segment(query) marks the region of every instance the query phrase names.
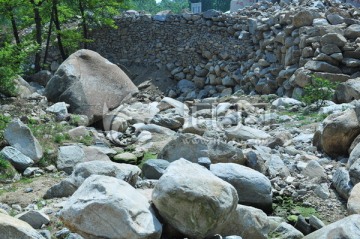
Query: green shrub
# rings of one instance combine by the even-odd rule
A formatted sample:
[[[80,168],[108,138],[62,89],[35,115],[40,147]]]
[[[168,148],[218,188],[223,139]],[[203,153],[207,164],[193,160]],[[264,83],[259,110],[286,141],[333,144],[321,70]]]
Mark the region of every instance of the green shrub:
[[[5,116],[2,114],[0,114],[0,143],[3,139],[4,141],[4,137],[3,135],[4,131],[7,126],[7,125],[10,121],[10,117]]]
[[[34,52],[38,49],[37,45],[36,45],[31,42],[25,42],[19,45],[5,43],[3,47],[0,48],[0,93],[9,96],[14,96],[16,93],[16,87],[14,83],[15,78],[19,75],[23,73],[26,69],[25,64],[30,54]]]
[[[313,76],[311,83],[304,87],[304,96],[302,97],[302,101],[306,103],[308,105],[315,103],[316,107],[316,110],[323,106],[326,100],[331,100],[334,94],[335,89],[337,85],[336,83],[331,82],[328,80],[318,77]]]
[[[16,171],[8,160],[4,159],[2,155],[0,155],[0,180],[12,179],[15,175],[16,173]]]

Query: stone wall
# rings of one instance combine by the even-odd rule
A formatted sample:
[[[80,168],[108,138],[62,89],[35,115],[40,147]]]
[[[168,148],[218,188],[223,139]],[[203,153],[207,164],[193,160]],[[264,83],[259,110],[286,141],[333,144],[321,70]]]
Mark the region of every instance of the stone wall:
[[[125,14],[117,19],[118,29],[99,29],[92,32],[95,40],[90,47],[115,63],[155,64],[160,68],[166,66],[174,78],[179,81],[178,88],[168,92],[173,97],[180,96],[182,100],[211,96],[228,95],[239,90],[249,93],[253,91],[262,94],[276,93],[281,96],[285,95],[296,98],[301,96],[303,87],[309,83],[313,74],[334,81],[345,81],[358,75],[360,64],[360,31],[359,10],[350,6],[337,4],[324,4],[319,1],[315,3],[309,2],[316,5],[287,6],[273,5],[269,2],[261,2],[231,15],[210,11],[200,14],[164,15],[148,16],[150,15]]]
[[[228,16],[215,13],[212,15],[220,15],[211,19],[205,18],[197,14],[192,15],[188,14],[182,15],[168,15],[161,18],[148,15],[126,15],[116,20],[118,29],[98,29],[92,32],[95,42],[91,44],[91,48],[106,56],[110,60],[117,62],[126,60],[132,62],[148,64],[159,63],[165,65],[169,63],[173,63],[182,67],[194,66],[211,61],[223,60],[227,61],[238,62],[245,60],[248,54],[255,49],[251,44],[238,39],[239,32],[247,22],[243,20],[234,19]]]

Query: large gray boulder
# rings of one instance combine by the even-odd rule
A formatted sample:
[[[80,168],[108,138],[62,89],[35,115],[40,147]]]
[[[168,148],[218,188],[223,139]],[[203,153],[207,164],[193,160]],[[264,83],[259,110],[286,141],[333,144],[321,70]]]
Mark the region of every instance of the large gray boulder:
[[[6,146],[0,151],[0,155],[1,155],[13,165],[15,169],[21,172],[22,172],[28,167],[30,166],[35,162],[15,148],[10,146]]]
[[[41,234],[31,227],[28,223],[2,213],[0,213],[0,238],[7,239],[45,239]]]
[[[356,239],[360,238],[360,216],[359,214],[355,214],[347,217],[331,224],[324,227],[304,237],[303,239],[318,239],[341,238],[352,239]]]
[[[163,148],[158,157],[171,162],[177,160],[182,157],[194,163],[198,162],[198,159],[202,157],[206,157],[210,158],[211,162],[216,163],[228,163],[228,162],[241,164],[245,164],[245,158],[243,154],[241,149],[230,145],[224,142],[218,141],[210,141],[210,140],[195,134],[186,133],[184,134],[179,134],[176,138],[171,141]]]
[[[345,37],[350,38],[356,39],[354,38],[360,37],[360,24],[353,24],[351,25],[347,28],[347,30],[346,28],[344,33]]]
[[[220,234],[223,236],[239,235],[245,239],[247,238],[252,239],[267,239],[270,228],[269,220],[266,214],[262,210],[251,207],[238,204],[236,209],[230,216],[226,222],[221,225],[217,228],[216,233]]]
[[[169,165],[163,176],[159,180],[154,189],[152,196],[153,202],[159,213],[164,219],[165,223],[169,224],[180,232],[191,238],[204,238],[214,234],[214,230],[219,225],[225,222],[231,213],[236,209],[238,198],[235,188],[228,183],[215,176],[208,170],[204,167],[190,162],[184,159],[179,159]]]
[[[340,103],[346,103],[350,102],[354,100],[360,99],[360,78],[353,78],[355,79],[350,79],[338,85],[336,90],[335,93],[335,97],[337,102]]]
[[[132,93],[137,92],[137,88],[126,74],[117,66],[104,58],[94,51],[81,49],[68,57],[60,66],[52,78],[47,84],[45,90],[45,95],[49,101],[58,102],[64,101],[70,105],[70,112],[77,114],[87,115],[91,123],[101,119],[103,114],[107,113],[110,109],[114,109],[124,102]]]
[[[14,119],[7,127],[5,130],[4,135],[5,140],[12,146],[31,159],[36,163],[43,157],[43,151],[41,146],[28,127],[18,119]]]
[[[347,208],[348,214],[360,214],[360,183],[356,184],[352,190],[351,190],[349,198],[348,197]]]
[[[259,172],[250,168],[240,165],[232,163],[220,163],[216,164],[212,164],[210,167],[210,170],[213,174],[234,186],[237,191],[239,199],[239,204],[252,206],[268,211],[270,211],[272,207],[272,189],[270,180],[266,176]]]
[[[313,144],[326,153],[331,156],[347,155],[349,147],[355,138],[359,135],[360,131],[360,124],[356,113],[354,109],[349,109],[344,112],[330,115],[322,122],[322,128],[316,133],[314,137]]]
[[[69,200],[65,204],[60,214],[60,218],[66,227],[86,238],[98,238],[121,239],[135,238],[142,239],[159,239],[162,231],[162,226],[155,216],[147,199],[126,182],[113,177],[97,175],[92,175],[84,181],[84,182]]]
[[[48,199],[58,197],[67,197],[72,195],[81,185],[85,180],[92,175],[101,175],[113,177],[127,182],[134,187],[136,183],[141,172],[140,168],[134,165],[126,164],[121,164],[112,162],[96,161],[90,161],[77,164],[74,169],[72,173],[69,177],[57,184],[51,187],[45,194],[44,198]]]

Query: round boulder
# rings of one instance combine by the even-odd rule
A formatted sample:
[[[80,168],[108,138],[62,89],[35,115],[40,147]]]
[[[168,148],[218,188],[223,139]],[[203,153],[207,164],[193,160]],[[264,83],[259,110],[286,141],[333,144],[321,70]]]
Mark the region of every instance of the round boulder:
[[[169,224],[180,232],[192,238],[204,238],[213,234],[218,225],[222,224],[236,208],[238,200],[238,196],[234,187],[228,183],[215,176],[208,170],[204,167],[190,162],[184,159],[179,159],[169,165],[167,169],[156,185],[153,192],[152,197],[153,202],[166,223]]]
[[[70,104],[70,113],[87,115],[91,124],[101,119],[104,114],[108,113],[109,109],[114,109],[124,102],[131,94],[138,91],[137,87],[133,84],[130,78],[117,66],[111,63],[94,51],[82,49],[69,56],[60,66],[54,75],[47,84],[45,90],[45,95],[49,101],[55,102],[59,102],[63,101]]]
[[[360,126],[358,118],[356,113],[354,109],[349,109],[344,112],[330,115],[323,122],[322,130],[316,133],[313,142],[314,145],[321,149],[330,156],[334,157],[348,154],[348,150],[350,146],[353,141],[360,133]]]

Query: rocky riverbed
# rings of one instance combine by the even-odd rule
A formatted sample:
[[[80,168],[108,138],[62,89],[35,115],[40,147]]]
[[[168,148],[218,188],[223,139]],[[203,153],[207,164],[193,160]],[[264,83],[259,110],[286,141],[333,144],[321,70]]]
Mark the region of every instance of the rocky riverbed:
[[[18,97],[1,97],[0,112],[0,239],[25,238],[89,238],[138,239],[195,238],[260,239],[264,238],[301,239],[359,238],[360,206],[359,192],[360,172],[360,105],[357,89],[357,61],[339,60],[335,62],[341,72],[346,71],[352,78],[333,91],[326,89],[335,96],[333,101],[323,99],[321,107],[317,104],[306,104],[298,99],[290,98],[299,88],[281,86],[275,95],[258,88],[249,92],[232,89],[223,94],[224,87],[218,86],[212,94],[201,95],[190,79],[177,79],[174,74],[171,80],[179,81],[172,98],[143,75],[142,83],[137,85],[117,66],[93,51],[83,49],[74,53],[53,73],[43,71],[30,78],[38,83],[17,79]],[[328,49],[331,42],[342,49],[341,54],[357,57],[358,41],[358,22],[345,17],[342,9],[337,16],[326,15],[328,21],[341,20],[340,26],[330,27],[306,10],[292,17],[283,15],[293,27],[283,28],[298,44],[304,43],[301,56],[309,58],[304,67],[287,65],[286,69],[272,72],[289,83],[309,82],[306,74],[322,72],[321,76],[339,77],[344,75],[328,71],[330,63],[323,62],[319,56],[331,59],[316,50],[322,44],[322,51]],[[300,38],[294,24],[301,25],[303,18],[319,25],[308,28],[310,32],[315,29],[350,29],[355,35],[343,37],[343,32],[323,32],[304,42]],[[252,61],[242,62],[255,72],[258,66],[269,67],[261,58],[263,54],[259,51],[257,63]],[[295,45],[290,45],[283,55],[289,61],[300,53]],[[349,7],[352,17],[360,16],[355,8]],[[243,71],[243,80],[250,79],[253,74]],[[261,4],[257,4],[253,10],[261,10]],[[263,25],[256,21],[257,31]],[[310,55],[316,53],[315,59],[310,60]],[[242,85],[234,83],[237,89]],[[287,53],[290,48],[294,54]]]
[[[4,115],[13,118],[20,118],[24,123],[18,120],[12,121],[5,130],[5,139],[12,142],[9,138],[20,141],[1,150],[23,176],[18,175],[12,180],[3,181],[0,196],[4,213],[26,221],[45,236],[49,234],[61,238],[68,234],[68,238],[131,238],[165,238],[185,237],[202,238],[217,234],[224,236],[236,235],[245,238],[288,238],[289,232],[304,235],[347,217],[356,211],[356,194],[352,194],[352,181],[356,174],[349,174],[348,156],[330,157],[312,145],[318,128],[336,115],[346,115],[356,111],[357,101],[339,106],[329,102],[317,112],[308,111],[303,103],[289,98],[280,98],[274,95],[260,96],[237,95],[220,98],[209,98],[196,102],[181,102],[158,95],[159,101],[151,101],[146,94],[139,92],[140,102],[134,98],[132,103],[125,104],[112,122],[112,131],[106,131],[86,126],[79,126],[83,117],[67,113],[66,103],[49,106],[45,97],[39,95],[35,98],[11,99],[1,105]],[[8,148],[15,148],[25,140],[29,140],[26,145],[34,145],[32,152],[37,152],[35,136],[27,135],[29,127],[37,138],[47,162],[27,163],[23,153],[6,154]],[[115,131],[123,113],[127,112],[125,132]],[[133,231],[130,220],[138,225],[140,231],[125,237],[118,236],[128,230]],[[148,117],[144,123],[132,123],[145,119],[136,109],[147,110]],[[122,210],[130,210],[125,214],[130,217],[119,220]],[[331,121],[346,127],[345,122]],[[140,237],[146,228],[147,237]],[[125,200],[125,205],[115,203]],[[9,216],[3,216],[3,224]],[[19,108],[26,105],[29,110]],[[12,226],[20,230],[15,222]],[[120,210],[118,215],[112,210]],[[154,224],[150,227],[148,219]],[[337,139],[340,143],[343,135]]]

